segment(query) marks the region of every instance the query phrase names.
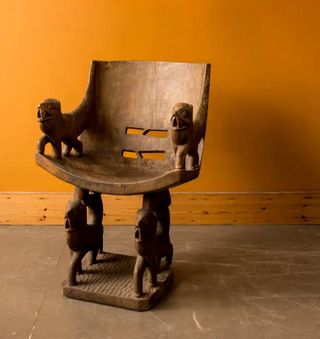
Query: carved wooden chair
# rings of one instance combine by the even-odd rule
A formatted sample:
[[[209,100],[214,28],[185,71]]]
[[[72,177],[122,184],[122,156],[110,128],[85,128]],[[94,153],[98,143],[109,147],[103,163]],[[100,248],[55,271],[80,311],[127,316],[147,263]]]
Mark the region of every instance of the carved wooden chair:
[[[63,293],[72,297],[111,304],[140,310],[149,308],[172,281],[172,273],[169,267],[172,259],[172,247],[169,236],[170,218],[169,208],[170,202],[169,188],[185,183],[199,176],[205,133],[209,90],[210,64],[131,61],[92,61],[88,86],[82,103],[71,114],[61,114],[60,102],[55,99],[47,99],[38,106],[38,119],[43,134],[38,143],[36,157],[37,164],[55,176],[75,186],[74,202],[69,202],[65,218],[68,244],[73,253],[71,266]],[[96,263],[96,256],[99,249],[103,257],[101,236],[103,210],[101,193],[116,195],[143,194],[143,207],[138,212],[134,235],[137,253],[137,258],[129,265],[134,272],[132,295],[115,301],[113,297],[102,296],[95,290],[84,292],[85,288],[81,288],[81,280],[77,285],[76,274],[82,272],[81,261],[84,255],[89,251],[93,252],[91,263]],[[145,279],[143,272],[147,267],[151,273],[151,284],[156,286],[160,279],[161,284],[145,293],[142,286]],[[53,155],[45,154],[45,145],[50,142],[53,147]],[[162,257],[166,258],[166,266],[161,274],[160,263]],[[61,142],[66,145],[62,155]]]

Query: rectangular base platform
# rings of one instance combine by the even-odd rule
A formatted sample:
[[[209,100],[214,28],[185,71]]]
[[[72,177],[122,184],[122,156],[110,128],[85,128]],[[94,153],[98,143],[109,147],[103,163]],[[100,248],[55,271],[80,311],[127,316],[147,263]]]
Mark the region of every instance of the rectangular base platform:
[[[136,298],[133,292],[133,273],[136,257],[118,254],[108,253],[104,253],[99,255],[97,263],[90,266],[84,267],[84,273],[77,276],[77,285],[73,286],[68,285],[66,281],[63,282],[63,293],[68,297],[81,300],[98,303],[130,309],[138,311],[146,311],[154,306],[161,296],[163,296],[170,287],[173,281],[173,273],[170,268],[159,273],[157,277],[159,286],[151,287],[148,280],[147,269],[144,274],[143,287],[144,293],[142,297]]]

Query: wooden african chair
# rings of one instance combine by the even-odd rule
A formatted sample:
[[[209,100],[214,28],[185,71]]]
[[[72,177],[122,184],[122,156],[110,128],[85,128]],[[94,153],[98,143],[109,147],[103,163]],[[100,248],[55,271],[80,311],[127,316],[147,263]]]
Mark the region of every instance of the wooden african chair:
[[[170,267],[173,251],[169,236],[170,218],[169,206],[171,202],[169,188],[185,183],[199,176],[205,134],[209,92],[210,64],[132,61],[92,61],[86,95],[80,105],[70,114],[62,114],[59,100],[46,98],[38,107],[38,120],[43,134],[38,143],[36,155],[37,164],[55,176],[75,186],[74,200],[68,203],[65,218],[68,244],[72,252],[72,260],[67,280],[64,285],[64,294],[70,297],[140,310],[149,309],[171,284],[173,275]],[[116,195],[143,194],[143,207],[138,211],[134,234],[137,254],[136,258],[102,252],[103,212],[101,193]],[[82,274],[81,260],[87,252],[92,253],[89,270],[97,270],[96,274]],[[45,155],[45,145],[50,142],[53,147],[53,155]],[[113,272],[127,269],[129,278]],[[147,267],[151,278],[143,274]],[[62,155],[61,143],[66,144]],[[95,259],[100,251],[99,260]],[[113,287],[105,287],[110,283]]]

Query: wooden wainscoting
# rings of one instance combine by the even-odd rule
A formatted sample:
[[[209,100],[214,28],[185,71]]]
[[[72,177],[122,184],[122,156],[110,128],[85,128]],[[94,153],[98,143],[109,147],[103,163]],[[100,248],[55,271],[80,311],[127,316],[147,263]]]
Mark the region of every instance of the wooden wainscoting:
[[[171,217],[172,223],[176,225],[202,225],[211,224],[215,225],[226,224],[320,224],[320,193],[306,193],[301,192],[297,193],[172,193]],[[0,193],[0,224],[5,225],[62,225],[65,207],[68,200],[72,198],[72,193]],[[103,196],[105,213],[104,225],[134,225],[136,211],[141,205],[141,196]]]

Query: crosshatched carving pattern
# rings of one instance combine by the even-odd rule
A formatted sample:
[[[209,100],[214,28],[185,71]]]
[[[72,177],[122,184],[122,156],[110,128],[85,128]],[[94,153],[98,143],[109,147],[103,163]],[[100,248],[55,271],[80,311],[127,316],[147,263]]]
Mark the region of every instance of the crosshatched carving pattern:
[[[78,275],[77,278],[78,284],[74,286],[68,286],[66,282],[63,283],[63,293],[67,296],[72,298],[95,302],[142,311],[150,309],[163,294],[168,287],[172,284],[173,278],[172,270],[168,269],[158,274],[158,280],[160,284],[157,288],[148,286],[147,271],[144,275],[144,290],[145,294],[140,298],[135,298],[133,291],[133,271],[136,257],[110,253],[100,254],[98,263],[84,268],[84,274]]]

